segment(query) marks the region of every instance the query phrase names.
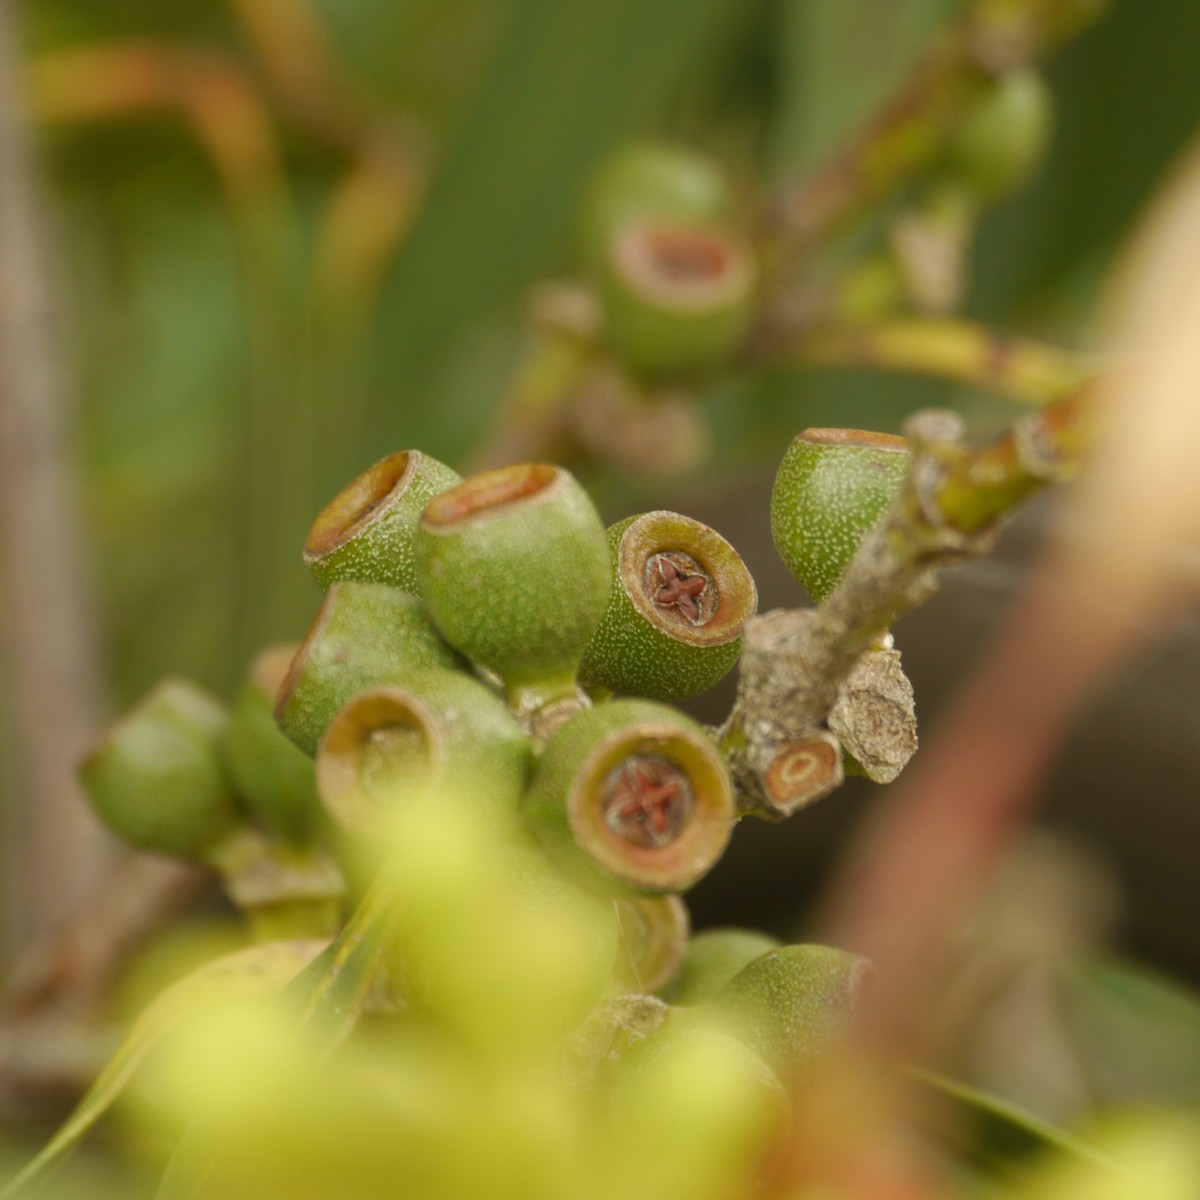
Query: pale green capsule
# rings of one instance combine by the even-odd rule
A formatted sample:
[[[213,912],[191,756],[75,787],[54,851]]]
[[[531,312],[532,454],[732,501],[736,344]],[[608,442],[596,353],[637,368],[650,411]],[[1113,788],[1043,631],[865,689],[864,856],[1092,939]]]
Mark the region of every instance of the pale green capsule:
[[[309,755],[315,755],[320,739],[336,713],[358,692],[383,684],[401,684],[414,671],[431,668],[468,671],[467,663],[441,638],[418,598],[384,584],[349,581],[333,584],[294,659],[277,698],[275,717],[284,733]]]
[[[753,960],[733,977],[711,1000],[708,1010],[726,1027],[736,1032],[768,1064],[788,1089],[803,1086],[819,1063],[851,1028],[860,1000],[863,985],[873,969],[867,959],[838,949],[819,945],[792,945],[775,949]]]
[[[294,658],[296,646],[276,646],[257,655],[233,711],[222,745],[223,760],[230,778],[247,810],[266,828],[289,841],[302,843],[312,839],[321,821],[313,761],[281,731],[273,715],[277,694]]]
[[[229,721],[224,708],[206,693],[184,680],[168,679],[156,686],[142,701],[122,717],[106,732],[81,765],[80,777],[88,797],[100,818],[122,839],[143,850],[198,860],[244,822],[220,759],[220,745]]]
[[[527,464],[496,469],[470,478],[431,501],[422,515],[415,540],[420,593],[442,636],[470,659],[502,677],[514,707],[524,711],[575,693],[579,661],[604,612],[610,587],[607,544],[602,523],[588,495],[568,471],[547,464]]]
[[[732,229],[721,226],[649,220],[624,226],[612,236],[600,282],[607,340],[624,363],[635,372],[649,376],[679,376],[714,368],[731,358],[749,328],[758,273],[756,260],[748,243]]]
[[[719,221],[725,216],[729,205],[729,188],[723,172],[715,161],[686,147],[644,141],[624,147],[609,157],[597,171],[583,200],[581,227],[585,265],[593,274],[601,270],[613,234],[628,223],[645,220]]]
[[[792,441],[775,477],[771,506],[771,528],[775,545],[786,566],[818,603],[830,595],[864,538],[900,492],[908,468],[909,454],[906,440],[894,435],[847,429],[807,429]]]

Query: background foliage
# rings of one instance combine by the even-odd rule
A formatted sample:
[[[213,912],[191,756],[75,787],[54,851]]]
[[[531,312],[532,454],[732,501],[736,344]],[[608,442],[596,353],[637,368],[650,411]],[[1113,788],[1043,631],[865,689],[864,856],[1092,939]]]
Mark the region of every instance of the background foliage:
[[[225,182],[188,123],[163,105],[103,120],[103,92],[75,99],[74,116],[44,122],[60,245],[95,567],[101,579],[114,705],[129,701],[167,668],[227,693],[253,646],[299,633],[316,599],[296,553],[314,509],[350,474],[391,449],[412,444],[458,462],[483,435],[514,356],[521,292],[534,279],[574,267],[573,204],[593,164],[620,139],[643,132],[679,137],[713,149],[738,170],[744,188],[812,160],[883,93],[952,0],[614,0],[579,7],[548,0],[320,0],[314,7],[328,60],[372,136],[398,130],[394,190],[351,197],[361,153],[318,131],[335,106],[329,95],[311,94],[309,115],[282,99],[248,29],[247,13],[282,14],[288,6],[199,0],[42,0],[27,12],[33,68],[87,45],[152,45],[231,65],[262,100],[280,169]],[[1051,159],[1033,188],[987,218],[969,310],[1003,324],[1077,340],[1094,285],[1123,230],[1200,115],[1192,54],[1200,13],[1188,0],[1118,1],[1113,13],[1050,66],[1060,116]],[[915,403],[946,400],[943,386],[827,371],[718,382],[710,398],[725,474],[769,467],[792,431],[809,423],[894,426]],[[411,206],[413,226],[377,255],[369,237]],[[233,108],[216,118],[229,140],[251,136]],[[429,163],[423,202],[412,194]]]

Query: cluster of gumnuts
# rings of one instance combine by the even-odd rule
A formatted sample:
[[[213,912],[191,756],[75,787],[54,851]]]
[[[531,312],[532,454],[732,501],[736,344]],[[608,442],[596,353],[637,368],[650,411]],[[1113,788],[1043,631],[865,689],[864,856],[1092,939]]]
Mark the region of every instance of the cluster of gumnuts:
[[[231,711],[186,681],[164,681],[107,733],[81,768],[87,794],[104,822],[135,847],[205,863],[216,870],[258,939],[337,936],[348,894],[358,889],[346,844],[386,851],[390,822],[407,807],[431,801],[489,814],[569,906],[568,895],[597,898],[611,917],[610,967],[574,1018],[578,1026],[620,994],[658,995],[677,1010],[704,1005],[729,1013],[772,1089],[794,1085],[854,1006],[866,965],[850,954],[819,946],[782,946],[756,931],[716,930],[690,937],[681,894],[718,862],[740,812],[722,746],[674,705],[711,687],[737,665],[743,627],[756,610],[756,587],[740,556],[719,533],[682,514],[654,510],[605,527],[588,496],[568,471],[542,462],[506,467],[467,478],[420,451],[403,451],[381,460],[343,490],[316,518],[303,553],[326,598],[301,645],[271,648],[257,658]],[[684,151],[642,146],[622,152],[599,174],[585,206],[584,266],[602,314],[603,342],[634,380],[687,378],[730,359],[747,333],[759,284],[754,246],[732,225],[729,184],[709,161]],[[900,489],[909,458],[903,439],[857,431],[808,429],[792,442],[777,475],[770,516],[776,547],[794,575],[818,603],[831,592],[861,541]],[[931,195],[994,197],[1028,171],[1044,138],[1046,97],[1037,78],[1021,73],[998,83],[959,136]],[[402,1007],[424,1002],[408,964],[396,985]]]
[[[609,967],[575,1017],[622,993],[657,994],[674,1006],[731,1006],[743,1016],[750,1046],[775,1076],[794,1081],[854,1006],[865,965],[852,955],[822,946],[783,946],[755,931],[725,929],[690,937],[680,895],[718,861],[738,817],[737,797],[719,744],[672,704],[710,688],[737,664],[742,627],[756,609],[756,588],[738,553],[716,531],[682,514],[656,510],[604,527],[589,497],[567,470],[542,463],[505,467],[465,479],[420,451],[385,457],[345,489],[317,516],[304,555],[326,596],[303,642],[261,654],[232,712],[184,681],[165,681],[112,728],[83,765],[82,778],[97,811],[120,836],[144,849],[198,860],[215,867],[261,938],[333,936],[340,924],[346,845],[386,847],[392,818],[414,805],[431,802],[484,814],[538,861],[539,885],[568,907],[584,896],[601,901]],[[809,430],[794,439],[777,476],[771,523],[782,555],[814,597],[826,594],[900,483],[908,454],[902,440],[850,431]],[[403,1004],[414,1004],[410,964],[398,986]]]

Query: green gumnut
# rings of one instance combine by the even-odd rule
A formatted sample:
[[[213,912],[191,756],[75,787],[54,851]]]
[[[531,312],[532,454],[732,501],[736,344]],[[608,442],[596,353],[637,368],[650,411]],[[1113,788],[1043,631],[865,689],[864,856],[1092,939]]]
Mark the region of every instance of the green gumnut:
[[[416,594],[413,541],[420,513],[430,500],[462,480],[456,471],[420,451],[401,451],[382,459],[344,488],[318,515],[305,542],[304,557],[318,584],[325,588],[338,581],[351,580],[382,583]]]
[[[401,686],[382,686],[358,694],[336,715],[323,736],[317,754],[317,778],[321,798],[331,815],[346,827],[365,835],[377,830],[400,807],[422,797],[465,798],[503,812],[515,813],[533,767],[532,743],[501,699],[484,684],[466,674],[443,671],[412,672]]]
[[[723,1031],[678,1018],[684,1014],[672,1013],[663,1027],[631,1046],[613,1067],[609,1098],[611,1144],[632,1177],[645,1187],[644,1195],[709,1197],[752,1194],[763,1190],[764,1175],[777,1165],[787,1141],[791,1115],[789,1096],[766,1062],[745,1043]]]
[[[817,945],[791,945],[772,950],[744,966],[710,1001],[707,1012],[743,1039],[768,1064],[788,1089],[803,1086],[819,1063],[852,1026],[865,980],[873,969],[867,959],[834,948]]]
[[[603,163],[590,184],[583,202],[581,228],[585,266],[590,273],[600,273],[613,234],[625,225],[640,220],[673,219],[704,222],[722,220],[729,206],[729,189],[723,171],[712,159],[683,147],[651,142],[632,144],[615,153]]]
[[[603,614],[610,586],[607,547],[602,523],[589,497],[569,472],[543,463],[498,468],[472,477],[430,502],[418,525],[416,545],[419,590],[442,636],[470,659],[500,676],[516,709],[526,711],[574,693],[579,661]]]
[[[1017,189],[1030,178],[1044,154],[1050,136],[1053,114],[1053,95],[1041,75],[1036,69],[1015,69],[1000,77],[968,116],[950,148],[950,165],[983,200],[994,200]]]
[[[319,741],[333,717],[356,693],[381,684],[402,684],[412,671],[429,668],[468,670],[466,662],[438,635],[419,599],[388,585],[350,581],[334,584],[327,593],[317,617],[300,646],[279,691],[274,715],[282,731],[309,756],[315,755]]]
[[[771,528],[775,545],[786,566],[818,604],[832,592],[864,538],[900,492],[907,471],[909,455],[906,439],[893,435],[846,429],[808,429],[796,437],[788,448],[774,481],[771,505]]]
[[[690,929],[690,915],[680,896],[669,895],[623,897],[614,901],[620,932],[620,948],[614,974],[616,986],[621,992],[643,995],[655,992],[666,984],[677,972],[688,944]]]
[[[249,676],[235,705],[221,749],[227,773],[247,810],[267,829],[288,841],[304,844],[313,838],[320,822],[321,811],[312,760],[281,732],[273,714],[277,694],[297,651],[295,646],[276,646],[262,652],[252,664]]]
[[[584,655],[579,676],[586,685],[603,687],[616,693],[674,702],[712,687],[732,669],[740,655],[742,627],[758,607],[755,583],[735,549],[712,529],[690,518],[662,510],[624,519],[609,528],[608,539],[613,581],[606,612]]]
[[[203,691],[182,680],[167,679],[162,682],[109,729],[79,767],[84,789],[100,818],[125,841],[144,850],[190,859],[203,859],[207,852],[244,822],[220,759],[220,745],[229,721],[223,707]]]
[[[564,724],[545,745],[524,802],[524,814],[547,851],[584,884],[610,894],[679,892],[694,884],[718,861],[730,837],[735,811],[730,777],[722,756],[701,727],[674,709],[646,701],[618,700],[581,712]]]
[[[696,1005],[710,1000],[740,971],[752,961],[781,946],[779,939],[755,930],[731,927],[707,930],[692,937],[688,943],[677,971],[661,994],[671,1005]]]
[[[718,366],[732,357],[750,325],[758,269],[750,245],[736,232],[721,226],[647,221],[625,225],[612,236],[599,284],[608,341],[619,357],[633,371],[647,376],[684,375]]]

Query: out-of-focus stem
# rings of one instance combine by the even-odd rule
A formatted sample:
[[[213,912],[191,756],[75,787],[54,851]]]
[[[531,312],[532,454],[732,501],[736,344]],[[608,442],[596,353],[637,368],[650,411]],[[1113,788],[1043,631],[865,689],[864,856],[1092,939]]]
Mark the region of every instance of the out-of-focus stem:
[[[0,0],[0,538],[2,542],[8,696],[14,737],[14,800],[7,806],[5,923],[8,941],[15,945],[58,924],[99,876],[108,840],[79,795],[73,768],[96,731],[100,704],[94,616],[78,544],[79,519],[74,492],[62,352],[56,342],[52,282],[54,274],[46,244],[35,164],[25,125],[25,102],[20,90],[15,5],[9,0]]]
[[[1077,388],[1093,373],[1078,355],[1029,338],[1009,334],[966,320],[927,318],[899,318],[874,324],[829,326],[800,336],[778,356],[786,361],[804,364],[848,366],[928,375],[982,388],[1023,403],[1042,405]]]
[[[1096,19],[1106,7],[1107,0],[975,0],[920,60],[899,92],[828,163],[780,190],[773,211],[773,231],[789,262],[804,256],[929,163],[949,134],[964,120],[973,101],[996,75],[1044,56]]]

